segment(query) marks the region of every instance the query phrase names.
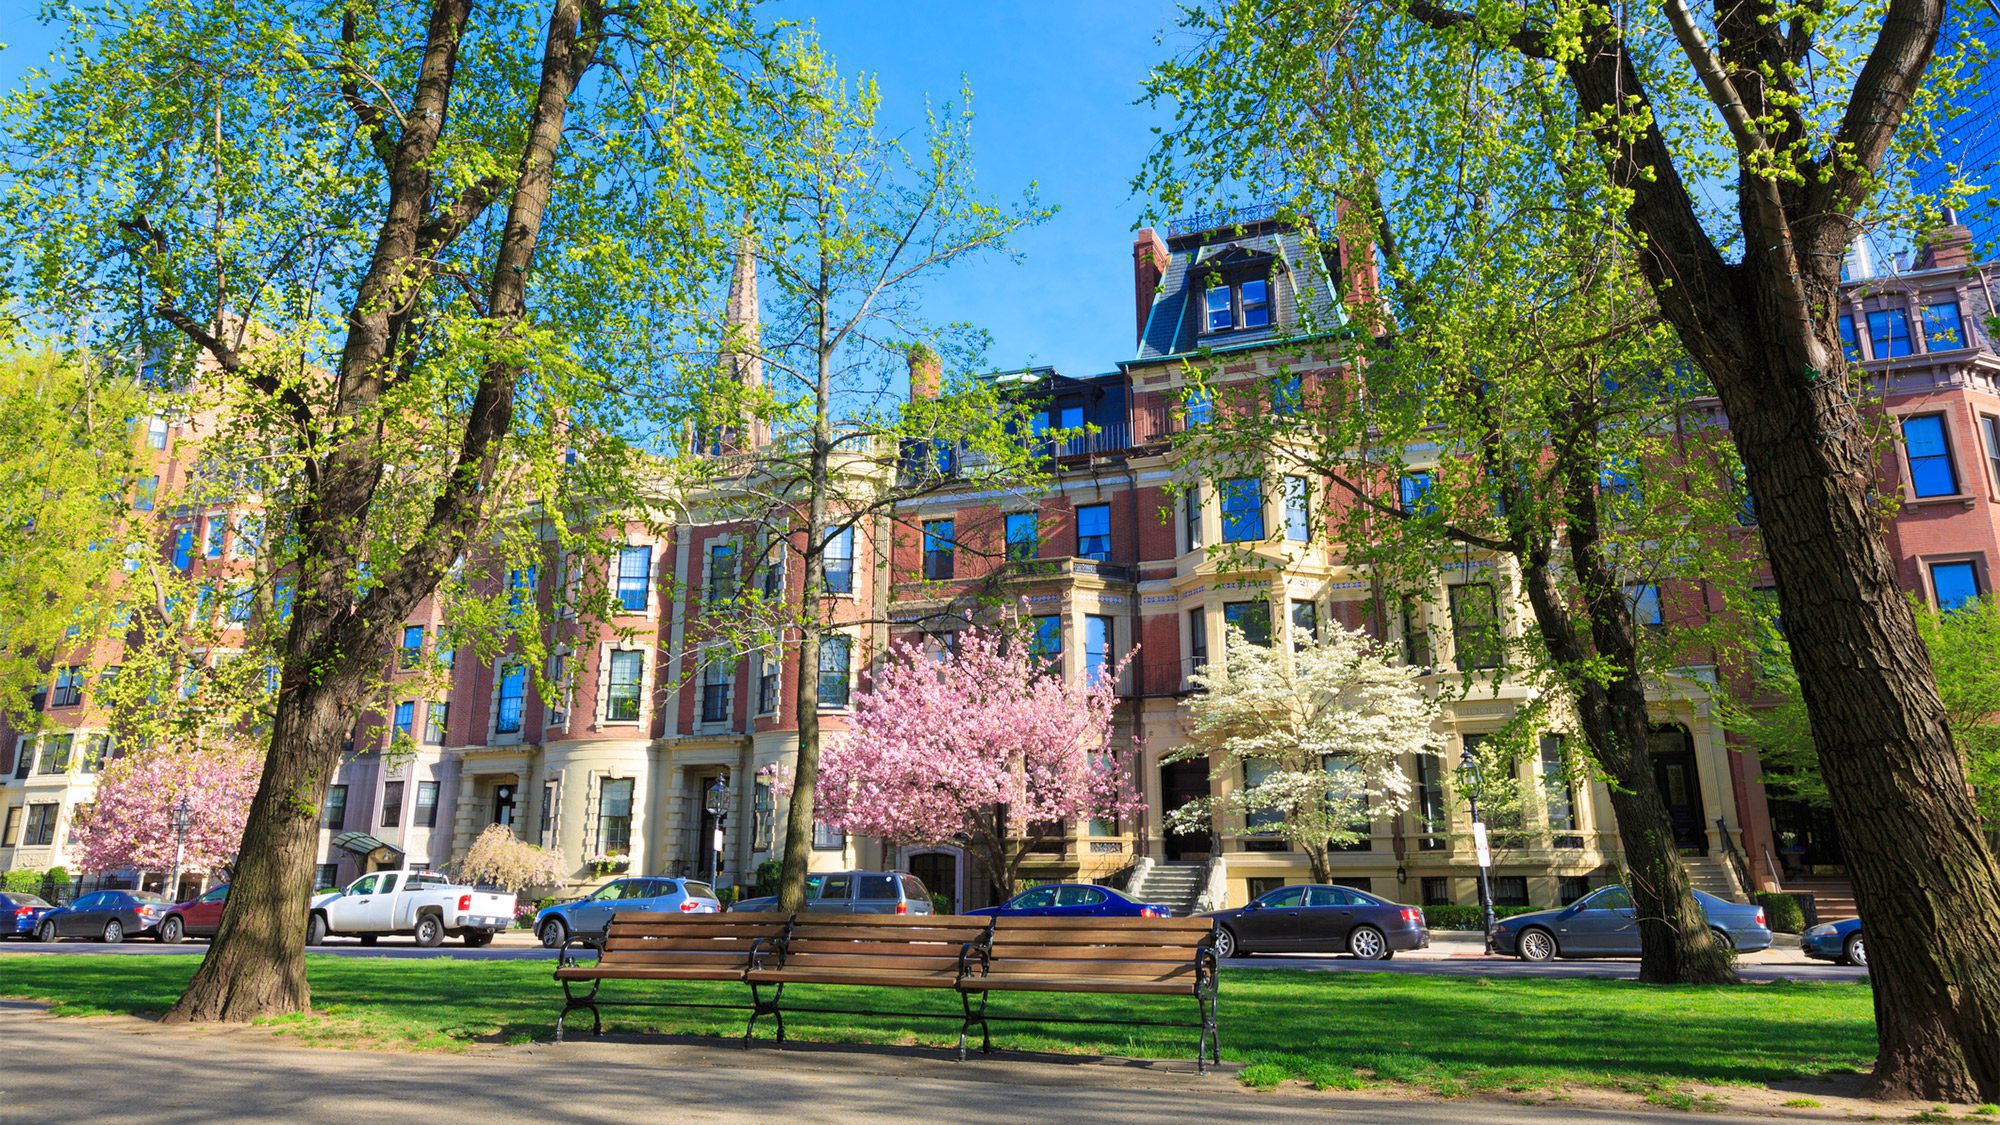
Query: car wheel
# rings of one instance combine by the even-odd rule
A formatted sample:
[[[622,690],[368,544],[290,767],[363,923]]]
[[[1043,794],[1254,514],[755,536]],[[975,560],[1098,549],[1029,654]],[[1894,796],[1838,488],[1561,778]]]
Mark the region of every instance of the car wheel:
[[[1718,928],[1712,928],[1712,932],[1722,949],[1732,954],[1737,952],[1735,941],[1728,932]]]
[[[548,948],[559,948],[567,940],[568,934],[566,925],[558,918],[550,918],[543,923],[538,932],[539,938],[543,947]]]
[[[1236,937],[1232,931],[1226,927],[1219,927],[1215,933],[1214,946],[1214,951],[1219,960],[1248,955],[1238,947],[1238,943]]]
[[[162,922],[156,934],[156,939],[162,944],[181,944],[185,939],[185,928],[183,920],[179,915],[169,917]]]
[[[467,930],[463,936],[464,943],[467,947],[476,948],[488,946],[494,939],[493,931],[479,930]]]
[[[50,921],[44,921],[38,925],[35,931],[35,940],[44,943],[55,943],[59,940],[54,923]]]
[[[1868,963],[1863,934],[1858,933],[1849,937],[1843,946],[1843,954],[1845,963],[1866,968]]]
[[[414,933],[416,946],[428,948],[438,946],[443,941],[444,929],[440,918],[435,915],[425,915],[417,920]]]
[[[122,943],[125,938],[124,927],[118,919],[114,918],[106,922],[100,939],[105,943],[110,944]]]
[[[379,935],[375,934],[363,934],[358,937],[358,941],[365,946],[371,946],[376,944],[379,939]]]
[[[1372,926],[1360,926],[1351,931],[1348,941],[1348,951],[1354,958],[1362,960],[1385,960],[1389,952],[1384,935]]]
[[[1557,955],[1558,947],[1553,935],[1546,930],[1538,928],[1530,928],[1523,931],[1517,939],[1517,955],[1521,960],[1535,962],[1546,962],[1551,960]]]
[[[328,925],[324,914],[314,913],[309,918],[306,934],[306,941],[308,945],[319,945],[324,943],[328,934]]]

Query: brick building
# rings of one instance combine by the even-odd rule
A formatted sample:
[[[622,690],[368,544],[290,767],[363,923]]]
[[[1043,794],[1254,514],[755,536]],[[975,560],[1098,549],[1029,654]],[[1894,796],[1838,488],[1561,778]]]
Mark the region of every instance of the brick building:
[[[1162,815],[1192,797],[1250,782],[1159,759],[1180,741],[1190,671],[1220,657],[1229,625],[1283,644],[1326,623],[1368,628],[1402,645],[1412,663],[1452,670],[1483,665],[1480,640],[1455,627],[1454,605],[1468,597],[1521,604],[1507,566],[1470,556],[1449,568],[1412,625],[1376,612],[1366,574],[1341,559],[1302,514],[1333,501],[1318,480],[1207,480],[1188,460],[1180,433],[1205,404],[1185,401],[1188,361],[1199,352],[1213,382],[1268,386],[1277,397],[1342,373],[1292,333],[1308,311],[1323,325],[1375,283],[1361,254],[1342,264],[1313,254],[1270,218],[1240,214],[1139,235],[1134,244],[1135,353],[1102,374],[1033,369],[1001,375],[1071,438],[1052,445],[1054,486],[1031,498],[943,491],[838,531],[828,581],[838,635],[810,676],[834,738],[850,695],[893,637],[932,629],[938,608],[999,589],[1018,605],[1068,676],[1080,677],[1140,646],[1120,685],[1119,735],[1139,740],[1146,811],[1126,822],[1074,824],[1029,862],[1029,878],[1127,879],[1217,905],[1308,878],[1307,860],[1255,825],[1219,822],[1205,835],[1164,834]],[[701,873],[715,826],[702,804],[715,780],[730,779],[722,880],[741,883],[782,847],[782,809],[759,774],[795,753],[796,647],[728,652],[703,639],[705,607],[741,581],[801,594],[803,572],[716,511],[715,497],[668,497],[613,538],[604,576],[618,615],[593,628],[554,614],[549,679],[571,685],[562,699],[543,700],[513,658],[454,660],[442,688],[392,652],[390,688],[363,720],[325,807],[321,879],[332,884],[384,863],[447,866],[492,822],[559,850],[583,886],[609,872]],[[1988,333],[1994,268],[1973,266],[1962,230],[1950,230],[1914,272],[1853,281],[1843,296],[1852,357],[1874,377],[1901,438],[1884,457],[1883,484],[1904,502],[1888,528],[1909,589],[1940,606],[1989,591],[2000,550],[2000,358]],[[1783,883],[1804,867],[1839,870],[1839,842],[1825,816],[1766,798],[1754,756],[1730,741],[1713,716],[1714,669],[1689,666],[1654,684],[1656,774],[1697,882],[1724,894]],[[1440,759],[1409,762],[1418,795],[1410,813],[1374,818],[1364,843],[1335,856],[1335,878],[1406,902],[1473,902],[1475,895],[1465,804],[1452,790],[1449,766],[1460,746],[1502,726],[1534,689],[1496,668],[1482,688],[1450,703]],[[52,671],[45,708],[58,733],[34,738],[0,730],[0,868],[62,865],[67,826],[93,789],[92,710],[67,668]],[[1611,875],[1618,848],[1607,792],[1592,784],[1554,788],[1540,842],[1498,855],[1494,892],[1501,903],[1564,902]],[[822,830],[812,853],[816,868],[896,865],[967,907],[984,901],[959,848],[890,849]],[[247,510],[162,510],[162,556],[182,569],[239,565],[232,544]],[[493,576],[547,604],[570,580],[559,565]],[[188,468],[175,457],[180,430],[164,423],[147,433],[161,463],[162,495]],[[402,647],[423,655],[437,646],[438,610],[428,604],[406,624]],[[753,474],[763,434],[746,430],[723,453]],[[1565,752],[1557,728],[1524,771],[1552,776]],[[732,292],[739,317],[756,315],[747,261]],[[79,676],[117,661],[115,645],[78,655]],[[414,753],[385,754],[396,729],[408,730]],[[160,873],[118,872],[100,878],[158,883]],[[936,385],[918,370],[914,394]]]

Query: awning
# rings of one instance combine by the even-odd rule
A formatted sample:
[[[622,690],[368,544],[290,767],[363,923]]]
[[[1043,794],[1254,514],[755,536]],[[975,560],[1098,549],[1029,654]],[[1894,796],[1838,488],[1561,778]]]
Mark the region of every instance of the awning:
[[[380,863],[403,855],[401,850],[363,831],[351,831],[335,835],[330,842],[332,847],[373,858]]]

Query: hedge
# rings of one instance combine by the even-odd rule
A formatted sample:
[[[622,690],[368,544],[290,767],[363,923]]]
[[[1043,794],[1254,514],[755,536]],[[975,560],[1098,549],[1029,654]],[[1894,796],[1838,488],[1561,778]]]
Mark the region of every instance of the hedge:
[[[1484,925],[1482,908],[1477,905],[1439,905],[1422,907],[1429,928],[1436,930],[1462,930],[1481,931]],[[1494,911],[1496,919],[1533,912],[1547,908],[1527,906],[1495,906]]]
[[[1784,933],[1801,933],[1805,927],[1805,918],[1802,904],[1795,895],[1773,892],[1761,892],[1753,896],[1753,901],[1764,908],[1768,927],[1774,931]]]

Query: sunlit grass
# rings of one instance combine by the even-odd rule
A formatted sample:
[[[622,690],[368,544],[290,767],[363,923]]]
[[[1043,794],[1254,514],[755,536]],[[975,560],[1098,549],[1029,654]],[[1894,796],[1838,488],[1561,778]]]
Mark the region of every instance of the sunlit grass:
[[[1865,983],[1778,983],[1717,987],[1658,987],[1611,979],[1476,978],[1366,972],[1224,971],[1219,1015],[1223,1058],[1245,1064],[1242,1081],[1265,1088],[1295,1079],[1326,1090],[1395,1081],[1446,1095],[1483,1091],[1527,1092],[1569,1084],[1603,1085],[1679,1106],[1683,1083],[1764,1084],[1867,1067],[1876,1049],[1869,988]],[[266,1021],[273,1030],[315,1046],[447,1051],[550,1038],[561,997],[547,962],[384,959],[312,956],[314,1012]],[[168,1009],[196,965],[190,957],[7,956],[0,958],[0,995],[51,1001],[60,1015],[157,1014]],[[798,1040],[870,1044],[955,1046],[960,1002],[949,992],[905,993],[827,986],[791,986],[785,1000],[806,1007],[881,1007],[938,1012],[936,1021],[788,1012],[787,1035]],[[996,1049],[1192,1059],[1198,1031],[1129,1024],[994,1023]],[[1043,995],[995,996],[992,1014],[1193,1021],[1193,999]],[[748,1013],[711,1009],[605,1008],[606,1031],[738,1038]],[[723,983],[647,984],[613,981],[600,996],[730,1003],[747,1001],[746,987]],[[570,1028],[587,1034],[586,1014]]]

